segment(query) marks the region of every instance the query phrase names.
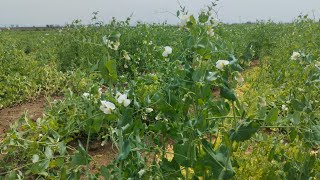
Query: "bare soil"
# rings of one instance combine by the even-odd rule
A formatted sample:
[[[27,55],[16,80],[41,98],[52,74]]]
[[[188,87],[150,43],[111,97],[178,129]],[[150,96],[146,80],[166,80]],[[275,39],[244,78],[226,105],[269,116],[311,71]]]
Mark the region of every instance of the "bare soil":
[[[250,66],[251,68],[259,66],[260,62],[260,60],[252,60],[250,64]]]
[[[45,106],[47,102],[45,98],[41,97],[34,101],[25,103],[11,107],[5,108],[0,110],[0,135],[5,133],[8,128],[9,128],[11,123],[12,123],[18,119],[25,113],[32,119],[36,120],[38,118],[42,117]]]
[[[28,102],[10,107],[5,108],[0,110],[0,135],[4,134],[9,128],[11,124],[17,120],[25,113],[27,113],[27,116],[34,120],[42,117],[45,108],[48,103],[45,97],[41,97],[34,101]],[[97,142],[91,142],[90,145],[89,153],[93,160],[91,163],[91,171],[97,171],[101,166],[110,164],[115,158],[117,154],[117,150],[113,147],[111,142],[106,143],[104,146],[101,146],[101,142],[95,141]],[[78,144],[74,143],[69,144],[76,148]],[[54,99],[61,99],[61,97],[54,97]]]
[[[117,151],[115,147],[113,147],[111,142],[106,143],[104,146],[101,146],[101,142],[95,142],[90,145],[91,147],[89,151],[90,156],[94,159],[92,160],[91,165],[91,171],[94,172],[98,172],[101,167],[102,166],[106,166],[110,164],[116,157],[117,155]],[[92,148],[92,147],[96,147],[97,148]]]

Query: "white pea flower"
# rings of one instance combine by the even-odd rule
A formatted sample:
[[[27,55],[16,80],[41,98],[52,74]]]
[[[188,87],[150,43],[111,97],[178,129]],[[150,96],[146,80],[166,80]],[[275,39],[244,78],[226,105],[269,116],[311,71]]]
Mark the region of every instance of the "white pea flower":
[[[172,48],[170,46],[166,46],[165,45],[164,50],[162,54],[163,57],[168,57],[168,55],[172,53]]]
[[[106,101],[105,100],[101,101],[100,111],[101,110],[106,114],[111,114],[113,110],[115,110],[116,107],[115,106],[112,102]]]
[[[210,21],[213,27],[217,27],[219,24],[219,20],[215,19],[214,19],[210,20]]]
[[[101,146],[103,146],[107,143],[105,139],[103,142],[102,140]]]
[[[105,36],[103,38],[103,43],[109,48],[114,50],[118,50],[119,46],[120,46],[120,42],[118,41],[114,42],[110,40]]]
[[[230,62],[226,60],[218,60],[216,63],[216,68],[222,71],[224,71],[224,67],[228,65],[229,65]]]
[[[302,55],[298,52],[293,52],[293,53],[290,59],[293,60],[298,60],[301,56]]]
[[[138,173],[140,179],[143,175],[144,175],[146,171],[143,169],[141,169]]]
[[[123,104],[125,108],[126,107],[129,106],[131,102],[131,100],[127,98],[127,94],[122,94],[118,92],[117,91],[116,97],[119,104]]]
[[[207,30],[207,34],[211,37],[215,35],[215,34],[212,28],[211,28]]]
[[[283,104],[281,107],[282,110],[284,111],[288,111],[288,107],[287,106]]]
[[[99,88],[98,91],[99,97],[100,95],[100,98],[103,93],[102,88]]]
[[[81,95],[85,98],[89,98],[90,97],[90,93],[83,93],[83,95]]]
[[[150,113],[154,111],[153,110],[152,108],[146,108],[146,113]]]
[[[113,43],[113,50],[118,50],[119,46],[120,46],[120,42],[118,41],[117,41]]]
[[[126,52],[124,52],[123,57],[124,59],[130,61],[128,60],[132,60],[131,59],[128,53]]]
[[[320,62],[318,61],[316,61],[315,64],[316,67],[319,68],[320,68]]]
[[[188,15],[182,15],[180,19],[181,19],[181,26],[185,26],[187,23],[188,22],[190,21],[190,16]]]
[[[104,36],[103,39],[103,43],[109,47],[112,47],[110,46],[114,43],[112,41],[107,38],[107,36]]]

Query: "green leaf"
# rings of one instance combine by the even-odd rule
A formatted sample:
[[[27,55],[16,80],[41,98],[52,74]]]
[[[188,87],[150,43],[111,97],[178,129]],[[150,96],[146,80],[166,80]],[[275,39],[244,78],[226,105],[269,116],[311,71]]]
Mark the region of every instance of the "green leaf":
[[[121,148],[122,150],[118,156],[117,160],[118,158],[118,160],[122,160],[126,159],[129,154],[131,149],[130,148],[130,143],[127,139],[126,142],[125,140]]]
[[[8,180],[14,180],[18,179],[17,176],[16,171],[10,171],[9,175],[7,176]],[[1,176],[0,179],[2,178]],[[4,179],[3,178],[3,180],[4,180]]]
[[[31,169],[30,169],[32,173],[37,174],[39,174],[45,172],[45,171],[49,166],[50,160],[48,159],[44,159],[46,160],[40,161],[32,165]]]
[[[299,111],[303,111],[304,107],[305,107],[304,104],[299,101],[295,99],[294,99],[292,100],[291,101],[292,106],[295,110]]]
[[[217,152],[214,151],[211,144],[207,141],[206,140],[202,140],[202,144],[203,148],[206,153],[206,155],[203,160],[203,163],[209,165],[210,167],[210,172],[212,176],[216,179],[231,179],[235,174],[235,170],[234,172],[228,153],[229,155],[229,149],[225,148],[227,147],[223,145],[221,145]]]
[[[39,161],[39,155],[35,154],[34,154],[32,158],[32,162],[35,163]]]
[[[187,160],[188,154],[188,149],[190,145],[190,144],[186,142],[187,143],[181,144],[174,144],[174,152],[180,155],[174,156],[174,160],[180,165],[185,167],[189,167],[190,165],[188,159]]]
[[[320,145],[320,125],[314,125],[311,127],[311,131],[310,138],[313,144],[314,142],[316,145]]]
[[[110,35],[110,39],[114,41],[116,41],[120,39],[121,35],[122,34],[118,32],[114,32]]]
[[[101,174],[106,180],[110,179],[110,173],[107,167],[106,166],[102,166],[101,169]]]
[[[108,71],[108,73],[110,77],[110,79],[114,82],[116,82],[118,77],[117,78],[117,74],[116,61],[114,60],[108,60],[106,63],[106,67]]]
[[[72,158],[72,164],[76,166],[82,165],[86,165],[88,160],[88,164],[91,160],[91,158],[90,157],[85,150],[81,144],[82,143],[79,143],[79,147],[77,152],[76,152]]]
[[[92,128],[95,133],[101,132],[100,131],[100,130],[102,126],[103,122],[103,118],[99,117],[101,118],[97,117],[99,118],[95,118],[92,123]]]
[[[198,18],[200,23],[204,23],[208,21],[209,17],[209,16],[204,13],[202,13],[198,16],[200,17]]]
[[[193,15],[191,15],[190,18],[190,20],[187,24],[187,26],[192,26],[196,25],[196,21]]]
[[[258,123],[251,121],[247,121],[239,125],[236,129],[236,130],[233,129],[229,131],[230,139],[233,141],[242,142],[249,139],[258,131],[259,127],[260,127]]]
[[[117,71],[116,62],[115,60],[111,60],[106,57],[104,59],[100,61],[99,66],[99,70],[102,76],[105,80],[105,81],[110,82],[116,82],[118,77],[117,76]]]
[[[265,107],[260,107],[258,111],[257,117],[260,119],[262,119],[266,118],[266,116],[267,108]]]
[[[128,125],[128,124],[131,125],[132,125],[133,119],[132,119],[133,109],[129,108],[127,108],[122,114],[122,116],[120,120],[118,122],[118,127],[121,128]]]
[[[59,142],[58,147],[58,148],[60,155],[65,155],[66,151],[66,144],[63,142]]]
[[[300,122],[300,116],[301,116],[300,112],[297,111],[292,114],[288,115],[288,116],[290,120],[294,125],[298,125]]]
[[[229,100],[234,101],[238,100],[237,99],[237,98],[232,90],[231,91],[228,87],[224,86],[221,86],[220,91],[220,93],[221,97],[222,97]]]
[[[45,155],[47,159],[49,159],[53,158],[53,152],[51,148],[50,147],[46,147],[45,150]]]
[[[175,175],[175,176],[179,174],[181,174],[179,170],[180,170],[180,167],[176,160],[175,161],[176,155],[172,160],[171,162],[166,159],[167,158],[162,159],[161,164],[161,170],[162,168],[165,172],[174,173],[173,175]]]
[[[271,123],[276,121],[278,117],[278,109],[276,108],[274,108],[270,110],[267,116],[265,121],[268,123]]]
[[[60,175],[60,179],[65,180],[63,179],[67,179],[67,175],[66,168],[63,167],[61,170]]]

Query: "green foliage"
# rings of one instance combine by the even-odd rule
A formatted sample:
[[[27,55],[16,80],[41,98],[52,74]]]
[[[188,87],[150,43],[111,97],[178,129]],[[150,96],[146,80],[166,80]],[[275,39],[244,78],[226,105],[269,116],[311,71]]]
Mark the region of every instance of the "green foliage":
[[[292,24],[277,24],[270,22],[260,22],[248,25],[221,25],[211,16],[214,4],[197,16],[188,14],[184,8],[176,14],[183,20],[180,27],[163,24],[145,24],[139,23],[132,28],[127,21],[123,22],[112,21],[109,25],[97,22],[87,26],[82,25],[77,21],[60,31],[37,32],[29,42],[25,34],[18,32],[6,32],[0,35],[7,43],[0,43],[0,105],[3,107],[44,94],[50,95],[56,93],[64,94],[63,99],[50,102],[42,118],[35,121],[23,116],[6,133],[1,141],[0,178],[13,179],[78,179],[82,178],[95,179],[103,177],[107,179],[202,179],[310,179],[319,177],[320,166],[319,155],[320,133],[319,92],[320,73],[319,56],[319,24],[302,17]],[[106,166],[101,166],[93,172],[91,163],[95,162],[89,151],[93,142],[112,143],[117,152],[116,158]],[[245,81],[241,79],[240,73],[258,57],[260,65],[244,71]],[[78,141],[76,148],[69,146]],[[93,20],[98,20],[95,13]],[[244,86],[249,88],[241,91]]]

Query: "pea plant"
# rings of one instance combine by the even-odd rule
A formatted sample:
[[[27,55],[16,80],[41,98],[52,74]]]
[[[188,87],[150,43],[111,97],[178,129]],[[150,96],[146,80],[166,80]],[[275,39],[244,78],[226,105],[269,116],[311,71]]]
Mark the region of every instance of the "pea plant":
[[[88,26],[81,25],[79,20],[50,37],[56,42],[48,45],[55,46],[45,54],[37,54],[38,43],[19,44],[25,51],[16,50],[15,45],[5,45],[0,43],[0,58],[8,68],[0,67],[5,73],[0,78],[15,84],[9,77],[35,76],[30,82],[39,81],[39,86],[50,91],[53,87],[63,89],[64,95],[62,99],[50,101],[42,118],[34,120],[28,117],[27,113],[20,117],[0,139],[0,179],[191,179],[310,179],[319,177],[319,106],[318,95],[320,72],[318,44],[317,24],[306,20],[302,20],[286,25],[280,25],[270,22],[247,25],[223,25],[214,18],[215,2],[197,15],[192,15],[183,7],[175,14],[181,21],[178,26],[147,24],[139,23],[134,27],[129,26],[129,18],[123,22],[118,22],[114,19],[110,24],[106,25],[99,21],[98,14],[94,13],[93,24]],[[105,165],[96,164],[96,159],[92,155],[92,149],[99,149],[110,145],[114,152],[103,152],[116,157]],[[20,57],[33,63],[23,62],[29,71],[21,73],[22,69],[13,63]],[[40,69],[42,63],[31,58],[35,57],[55,60],[52,64]],[[0,101],[8,92],[6,84],[1,81],[0,86],[7,89],[0,94]],[[250,61],[259,58],[258,66],[252,66]],[[32,73],[32,67],[38,67],[40,73]],[[23,87],[22,78],[16,86]],[[4,105],[9,105],[12,100],[7,99]]]
[[[119,152],[118,156],[112,165],[101,167],[101,173],[106,179],[141,178],[187,178],[229,179],[235,175],[232,163],[233,143],[248,140],[259,129],[259,124],[251,117],[247,117],[244,107],[235,95],[234,90],[243,79],[240,73],[242,69],[234,56],[220,48],[223,42],[214,32],[216,22],[211,16],[210,11],[202,12],[197,19],[192,15],[185,14],[183,10],[177,14],[181,19],[181,25],[180,30],[189,34],[185,40],[188,47],[181,52],[175,52],[175,47],[168,45],[160,49],[160,58],[154,73],[138,77],[124,84],[117,82],[116,61],[109,57],[99,63],[99,69],[109,87],[107,94],[101,101],[100,109],[105,113],[109,120],[115,123],[105,137],[113,140]],[[105,46],[111,50],[119,50],[113,46],[119,43],[117,38],[112,40],[104,38]],[[215,54],[220,54],[228,60],[215,60]]]

